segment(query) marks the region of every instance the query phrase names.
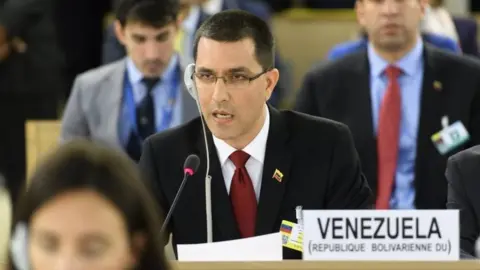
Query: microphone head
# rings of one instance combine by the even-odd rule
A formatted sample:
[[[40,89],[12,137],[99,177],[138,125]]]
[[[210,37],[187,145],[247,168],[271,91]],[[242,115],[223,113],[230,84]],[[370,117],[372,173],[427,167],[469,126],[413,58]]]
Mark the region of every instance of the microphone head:
[[[192,176],[197,170],[200,164],[200,159],[197,155],[193,154],[190,154],[186,159],[184,165],[184,173],[189,175]]]

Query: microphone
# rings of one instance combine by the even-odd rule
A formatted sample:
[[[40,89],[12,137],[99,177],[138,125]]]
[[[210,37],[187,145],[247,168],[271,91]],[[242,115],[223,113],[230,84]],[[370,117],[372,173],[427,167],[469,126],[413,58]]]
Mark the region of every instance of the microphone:
[[[190,154],[186,159],[184,165],[184,177],[178,190],[170,208],[164,221],[161,228],[161,234],[163,235],[171,217],[173,212],[174,211],[179,198],[187,181],[188,177],[194,175],[196,172],[200,164],[200,159],[197,155],[193,154]]]

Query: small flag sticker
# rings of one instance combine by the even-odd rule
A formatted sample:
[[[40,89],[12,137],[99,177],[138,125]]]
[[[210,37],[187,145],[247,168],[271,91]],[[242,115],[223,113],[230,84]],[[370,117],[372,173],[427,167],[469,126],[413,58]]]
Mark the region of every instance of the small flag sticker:
[[[282,223],[280,228],[280,232],[283,232],[289,234],[292,232],[292,228],[291,224],[283,223]]]
[[[273,178],[277,180],[278,182],[282,182],[283,174],[282,172],[277,169],[276,169],[272,177]]]

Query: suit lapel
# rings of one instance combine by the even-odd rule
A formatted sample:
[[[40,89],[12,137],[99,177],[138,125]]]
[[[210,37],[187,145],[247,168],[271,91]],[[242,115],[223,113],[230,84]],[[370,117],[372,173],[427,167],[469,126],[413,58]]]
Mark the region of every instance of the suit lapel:
[[[280,112],[269,106],[270,118],[270,124],[265,155],[260,195],[257,211],[256,226],[256,235],[261,235],[270,233],[279,229],[274,227],[276,221],[278,217],[278,213],[281,206],[287,182],[289,181],[289,177],[291,161],[291,151],[287,145],[289,133],[285,121]],[[278,174],[274,177],[276,170]]]
[[[364,53],[358,54],[358,58],[355,62],[353,77],[349,82],[351,85],[346,89],[355,89],[352,94],[351,105],[357,105],[350,107],[356,108],[353,115],[355,119],[352,123],[356,132],[362,140],[370,140],[375,137],[374,133],[372,114],[372,108],[370,86],[370,67],[367,53],[365,48]]]
[[[237,239],[241,237],[234,217],[230,200],[225,184],[220,163],[211,133],[207,131],[208,144],[210,163],[210,175],[212,179],[211,182],[212,210],[214,232],[213,237],[215,241]],[[202,157],[206,157],[204,138],[203,136],[198,136],[197,148]],[[215,235],[218,231],[222,235]],[[206,162],[205,158],[201,159]]]
[[[125,73],[126,65],[125,60],[121,60],[116,63],[108,80],[105,81],[103,87],[103,91],[99,91],[101,96],[97,99],[99,103],[98,106],[103,112],[101,115],[106,115],[109,119],[104,123],[107,123],[106,132],[106,136],[109,141],[114,142],[118,147],[122,147],[118,134],[118,125],[122,102],[123,92],[123,84]]]
[[[373,125],[370,77],[370,68],[366,46],[351,61],[354,66],[350,79],[345,83],[349,84],[344,89],[354,89],[350,93],[345,96],[349,98],[348,103],[349,114],[352,118],[347,121],[348,125],[354,134],[355,144],[358,152],[369,152],[373,149],[376,149],[375,138],[375,134]],[[376,164],[376,155],[373,156],[374,160],[369,163]]]
[[[446,97],[443,93],[444,89],[434,87],[435,82],[442,84],[441,80],[437,81],[437,78],[444,78],[447,76],[442,76],[438,61],[436,61],[434,49],[425,44],[424,53],[424,76],[423,78],[419,120],[419,125],[417,139],[417,144],[416,169],[415,173],[416,177],[415,181],[416,189],[421,190],[420,186],[422,182],[421,176],[426,174],[421,171],[428,168],[427,164],[430,158],[436,155],[436,150],[430,138],[435,133],[441,130],[441,119],[445,113]]]

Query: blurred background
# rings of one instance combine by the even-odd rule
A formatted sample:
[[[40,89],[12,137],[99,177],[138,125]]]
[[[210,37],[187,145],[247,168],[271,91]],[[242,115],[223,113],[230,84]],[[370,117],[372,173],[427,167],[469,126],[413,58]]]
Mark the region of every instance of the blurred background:
[[[69,96],[73,81],[78,74],[112,61],[106,56],[110,52],[106,45],[110,27],[114,19],[113,12],[116,0],[81,0],[37,0],[31,1],[9,0],[0,0],[0,123],[2,127],[0,134],[0,171],[10,182],[14,182],[19,187],[23,185],[26,174],[30,167],[34,166],[38,157],[31,156],[34,151],[43,152],[38,147],[49,148],[48,142],[57,140],[55,135],[39,138],[40,142],[29,146],[28,138],[37,136],[35,128],[27,129],[25,123],[31,120],[48,120],[57,128],[62,115],[64,105]],[[271,23],[276,38],[283,82],[282,90],[271,103],[278,108],[290,108],[305,74],[313,65],[326,59],[330,50],[338,44],[359,38],[359,29],[353,8],[355,0],[225,0],[223,4],[224,9],[230,7],[244,7],[244,3],[248,2],[252,11],[260,15]],[[469,54],[478,58],[478,49],[476,45],[478,38],[477,24],[480,19],[480,0],[444,0],[441,6],[451,17],[455,25],[456,36],[464,54]],[[8,225],[11,209],[6,197],[8,192],[0,180],[0,263],[3,257],[2,251],[8,238]],[[193,1],[191,5],[200,5],[203,10],[208,13],[212,6],[223,2],[216,0]]]

